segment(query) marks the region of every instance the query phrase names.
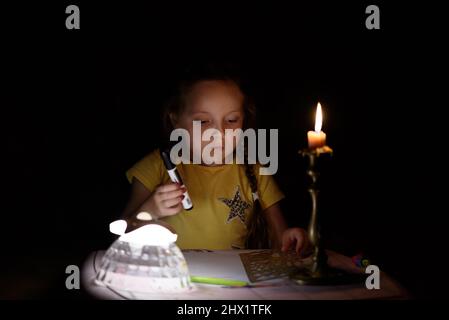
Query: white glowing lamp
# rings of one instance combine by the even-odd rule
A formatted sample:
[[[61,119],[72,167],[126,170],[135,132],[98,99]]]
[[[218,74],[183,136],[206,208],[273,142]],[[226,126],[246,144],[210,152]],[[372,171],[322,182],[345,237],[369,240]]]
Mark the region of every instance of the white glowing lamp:
[[[173,233],[166,228],[160,225],[156,224],[148,224],[139,228],[128,233],[123,234],[118,240],[138,245],[159,246],[167,247],[171,244],[176,242],[177,238],[177,235]]]
[[[111,233],[115,234],[120,235],[119,240],[135,244],[136,245],[154,245],[167,246],[177,241],[177,235],[173,233],[163,226],[156,224],[148,224],[141,227],[125,234],[127,227],[127,222],[124,220],[116,220],[110,224],[109,228]],[[142,213],[138,214],[141,215]]]
[[[192,289],[190,282],[190,277],[184,256],[176,244],[177,236],[165,227],[156,223],[150,223],[126,233],[128,223],[124,220],[117,220],[108,225],[111,232],[120,236],[106,252],[102,259],[100,267],[95,280],[97,284],[111,287],[125,293],[130,293],[134,297],[136,293],[157,294],[180,292]],[[141,221],[152,220],[148,213],[138,213]]]

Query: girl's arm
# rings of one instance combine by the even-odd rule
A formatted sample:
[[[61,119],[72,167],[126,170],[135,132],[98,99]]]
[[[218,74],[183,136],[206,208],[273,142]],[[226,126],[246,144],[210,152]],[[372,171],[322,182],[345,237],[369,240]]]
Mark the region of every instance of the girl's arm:
[[[142,205],[149,197],[151,194],[149,190],[138,180],[134,178],[132,181],[130,197],[124,210],[122,216],[124,218],[128,218],[135,214]]]
[[[272,234],[273,248],[280,249],[282,245],[282,236],[285,231],[288,227],[281,210],[280,205],[277,203],[265,209],[264,212],[270,231],[271,236]]]
[[[182,204],[183,194],[185,192],[185,188],[175,183],[168,183],[159,186],[151,193],[138,179],[133,179],[132,184],[130,198],[123,212],[123,218],[129,218],[138,213],[144,211],[150,213],[155,218],[159,218],[167,216],[175,215],[183,210]]]
[[[270,229],[274,243],[273,247],[276,249],[281,249],[282,251],[286,251],[293,245],[295,245],[295,251],[298,252],[307,247],[307,236],[305,230],[298,228],[288,228],[288,227],[278,203],[277,203],[264,210],[264,213],[267,220],[268,225]]]

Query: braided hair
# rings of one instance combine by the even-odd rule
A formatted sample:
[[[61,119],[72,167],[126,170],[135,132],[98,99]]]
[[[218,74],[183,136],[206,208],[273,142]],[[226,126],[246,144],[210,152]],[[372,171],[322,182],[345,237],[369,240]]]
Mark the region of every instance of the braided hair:
[[[247,226],[247,230],[248,230],[245,242],[245,247],[248,249],[258,249],[267,248],[271,247],[269,231],[267,226],[267,222],[262,209],[260,202],[258,190],[258,186],[257,179],[255,173],[255,165],[247,163],[247,158],[245,155],[245,164],[244,162],[246,176],[248,179],[253,197],[253,201],[254,205],[253,209],[253,213],[248,222]]]
[[[247,233],[245,241],[245,248],[250,249],[263,249],[271,247],[269,231],[266,219],[261,206],[258,189],[258,183],[256,175],[256,167],[254,164],[250,164],[248,160],[248,147],[244,147],[244,171],[249,183],[253,200],[253,213],[250,217],[247,223]],[[245,120],[243,126],[244,130],[251,128],[256,129],[256,110],[255,103],[247,92],[240,86],[241,90],[245,97],[244,111],[245,113]]]

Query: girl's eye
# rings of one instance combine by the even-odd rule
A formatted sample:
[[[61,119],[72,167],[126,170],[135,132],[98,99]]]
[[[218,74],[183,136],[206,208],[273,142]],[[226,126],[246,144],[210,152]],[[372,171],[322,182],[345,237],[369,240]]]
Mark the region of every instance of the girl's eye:
[[[229,119],[228,122],[233,123],[235,123],[239,120],[237,119]]]
[[[202,123],[200,124],[205,124],[209,123],[209,120],[204,120],[198,119],[193,121],[199,121]]]

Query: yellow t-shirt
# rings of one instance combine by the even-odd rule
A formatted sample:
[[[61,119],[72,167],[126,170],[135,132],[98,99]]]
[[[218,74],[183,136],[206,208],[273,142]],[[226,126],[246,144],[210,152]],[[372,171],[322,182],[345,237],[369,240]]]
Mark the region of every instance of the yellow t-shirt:
[[[206,166],[194,164],[180,164],[177,168],[188,191],[194,207],[189,211],[183,210],[179,214],[161,219],[172,226],[178,235],[177,244],[181,249],[221,249],[244,248],[244,243],[247,232],[246,224],[253,212],[253,201],[249,181],[245,174],[244,166],[239,164],[227,164],[219,166]],[[152,152],[135,164],[126,174],[129,182],[136,178],[151,192],[159,185],[170,181],[169,177],[158,149]],[[259,168],[257,164],[255,171],[258,183],[258,190],[261,207],[265,209],[280,201],[284,196],[271,175],[259,175]]]

